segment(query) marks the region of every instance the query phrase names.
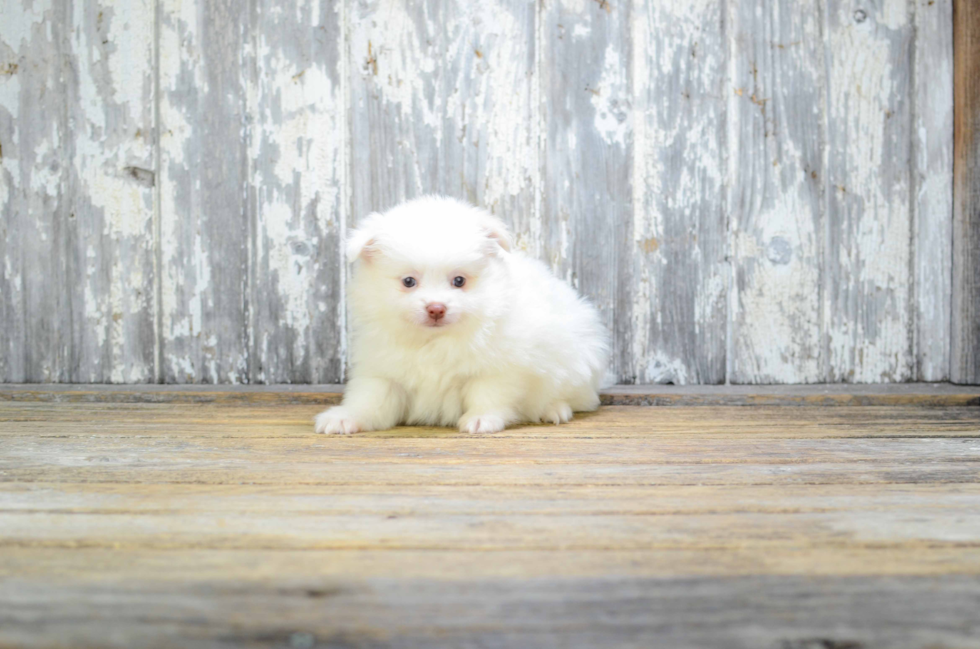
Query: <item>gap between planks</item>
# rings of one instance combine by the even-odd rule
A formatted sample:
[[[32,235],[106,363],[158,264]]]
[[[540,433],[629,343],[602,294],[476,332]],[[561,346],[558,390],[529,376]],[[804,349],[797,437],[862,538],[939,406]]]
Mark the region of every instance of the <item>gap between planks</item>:
[[[900,406],[945,407],[980,406],[980,386],[965,386],[946,383],[900,383],[894,384],[733,385],[709,385],[687,386],[659,385],[618,385],[601,390],[602,405],[643,406]],[[84,403],[177,403],[338,404],[343,394],[343,384],[307,385],[168,385],[150,384],[128,385],[96,384],[0,384],[0,401],[30,401]]]

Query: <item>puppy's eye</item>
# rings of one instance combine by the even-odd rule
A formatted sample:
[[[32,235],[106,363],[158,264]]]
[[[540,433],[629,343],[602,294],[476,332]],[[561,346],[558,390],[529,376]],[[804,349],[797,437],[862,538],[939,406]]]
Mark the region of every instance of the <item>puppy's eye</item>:
[[[417,284],[417,280],[412,277],[406,277],[402,279],[402,284],[407,288],[414,288]]]
[[[463,287],[466,281],[466,279],[462,276],[456,276],[452,281],[453,286],[459,288]]]

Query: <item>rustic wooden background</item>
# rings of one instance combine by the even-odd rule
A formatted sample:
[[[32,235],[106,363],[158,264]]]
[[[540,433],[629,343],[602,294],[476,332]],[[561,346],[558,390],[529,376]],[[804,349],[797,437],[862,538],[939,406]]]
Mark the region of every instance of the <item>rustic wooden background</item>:
[[[615,335],[615,371],[621,382],[736,383],[944,380],[950,378],[953,107],[952,0],[438,0],[419,2],[297,0],[0,0],[0,382],[335,382],[344,379],[345,331],[343,238],[360,215],[429,191],[463,196],[502,215],[515,229],[520,247],[543,259],[597,303]]]

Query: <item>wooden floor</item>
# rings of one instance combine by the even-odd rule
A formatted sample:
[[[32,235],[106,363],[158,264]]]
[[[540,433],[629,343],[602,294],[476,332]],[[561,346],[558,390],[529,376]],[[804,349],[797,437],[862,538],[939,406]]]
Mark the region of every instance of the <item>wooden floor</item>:
[[[464,436],[448,429],[412,428],[348,437],[315,436],[310,422],[320,405],[282,402],[134,403],[0,400],[0,647],[732,647],[785,649],[980,648],[980,408],[973,406],[789,406],[607,407],[561,427],[529,426],[490,436]]]

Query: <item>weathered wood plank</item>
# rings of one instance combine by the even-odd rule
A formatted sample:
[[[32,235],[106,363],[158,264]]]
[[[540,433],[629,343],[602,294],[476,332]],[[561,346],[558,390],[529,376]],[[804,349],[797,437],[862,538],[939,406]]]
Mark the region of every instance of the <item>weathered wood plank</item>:
[[[512,485],[546,489],[561,489],[577,486],[603,487],[709,485],[765,485],[776,489],[791,485],[815,485],[852,484],[886,486],[900,484],[940,484],[954,488],[957,484],[977,483],[980,473],[976,462],[950,462],[912,467],[905,458],[899,462],[881,463],[871,466],[838,464],[833,462],[787,467],[760,465],[695,464],[662,466],[654,472],[643,466],[618,467],[613,472],[604,467],[540,466],[525,470],[509,466],[446,467],[442,466],[419,466],[410,471],[393,472],[390,463],[358,464],[338,473],[335,466],[299,466],[294,463],[265,463],[243,471],[232,470],[218,461],[203,463],[196,467],[183,464],[166,464],[158,468],[132,467],[93,469],[67,467],[58,472],[41,468],[22,468],[4,471],[11,481],[46,483],[56,481],[55,473],[66,482],[118,484],[128,483],[149,484],[155,483],[220,485],[235,481],[268,486],[281,484],[323,486],[374,486],[380,489],[409,489],[434,485],[452,487],[479,484],[491,489]],[[283,480],[282,475],[303,470],[303,474]],[[234,459],[238,463],[248,462],[240,456]]]
[[[729,579],[679,578],[547,578],[527,582],[507,574],[476,580],[422,577],[413,579],[331,579],[311,575],[322,557],[306,553],[290,557],[288,578],[276,574],[265,580],[195,579],[189,584],[171,578],[135,583],[114,572],[91,585],[68,579],[36,581],[8,578],[0,588],[4,614],[0,641],[18,647],[92,646],[205,647],[331,646],[360,647],[598,647],[668,646],[682,648],[740,649],[825,647],[915,649],[930,646],[980,647],[976,610],[980,605],[980,581],[973,575],[943,577],[749,576]]]
[[[631,254],[636,261],[633,276],[632,328],[618,331],[621,353],[631,357],[634,380],[641,383],[708,384],[725,382],[728,280],[725,198],[726,114],[724,97],[728,90],[725,2],[711,1],[690,3],[650,2],[635,3],[632,18],[634,113],[633,225]],[[589,150],[582,156],[586,165],[591,165]],[[627,319],[627,311],[615,315]]]
[[[503,0],[475,3],[452,0],[412,4],[388,0],[376,3],[352,3],[350,19],[351,138],[353,175],[351,188],[354,217],[358,218],[425,193],[441,193],[469,200],[497,213],[517,227],[519,244],[535,252],[531,237],[537,157],[533,103],[535,2],[527,0]]]
[[[461,436],[447,429],[410,429],[351,437],[319,437],[308,432],[315,406],[135,404],[56,404],[0,403],[0,643],[21,646],[250,646],[543,646],[814,647],[977,647],[980,582],[980,417],[976,408],[607,408],[566,425],[522,427],[493,436]]]
[[[0,464],[5,469],[14,469],[23,462],[34,467],[90,467],[127,468],[142,462],[159,462],[158,466],[196,466],[211,464],[217,452],[233,464],[251,455],[256,468],[270,463],[281,464],[351,463],[436,466],[490,464],[502,466],[528,464],[553,465],[597,463],[618,467],[727,464],[791,465],[802,466],[832,462],[870,464],[895,462],[904,455],[916,456],[922,465],[949,462],[980,462],[980,448],[975,447],[978,438],[966,436],[885,438],[873,435],[813,440],[812,435],[795,438],[744,434],[736,441],[691,430],[688,436],[669,436],[623,437],[622,444],[609,449],[609,437],[566,439],[561,449],[556,449],[555,438],[544,428],[525,430],[525,437],[484,440],[464,437],[444,438],[352,438],[323,443],[322,438],[293,436],[204,437],[147,435],[145,453],[135,457],[128,453],[135,442],[133,436],[49,435],[5,437],[5,455]],[[765,441],[764,453],[753,444]],[[448,461],[444,449],[452,449],[452,459]],[[58,458],[53,462],[45,461],[42,455]]]
[[[884,406],[959,407],[980,405],[980,388],[941,383],[906,383],[902,384],[856,384],[683,386],[649,385],[613,386],[600,391],[603,405],[656,406],[766,406],[789,405],[830,406]],[[213,403],[254,405],[269,404],[333,404],[339,402],[343,392],[343,384],[306,385],[261,385],[239,386],[191,385],[143,385],[123,387],[94,384],[2,384],[0,388],[0,402],[117,403]]]
[[[252,550],[218,551],[203,549],[131,549],[123,553],[110,548],[5,547],[0,556],[0,572],[8,584],[16,574],[24,584],[29,577],[34,584],[104,579],[109,575],[122,575],[147,586],[162,581],[183,583],[188,587],[212,580],[238,584],[281,583],[284,591],[303,589],[305,583],[312,592],[320,591],[324,583],[375,578],[472,580],[507,577],[525,579],[527,584],[546,578],[592,577],[610,579],[610,575],[660,578],[714,578],[720,581],[737,576],[781,575],[786,576],[961,576],[980,575],[980,561],[974,550],[936,544],[916,544],[904,547],[812,546],[797,545],[786,553],[748,546],[725,548],[584,551],[564,550],[429,551],[392,549],[372,550]]]
[[[953,95],[953,0],[913,0],[915,15],[915,42],[913,66],[913,112],[915,120],[912,131],[914,236],[913,247],[914,255],[916,381],[940,381],[949,379],[951,294],[952,235]]]
[[[946,407],[939,409],[894,404],[890,406],[833,408],[739,407],[707,406],[647,409],[624,406],[605,407],[597,413],[577,415],[571,423],[557,427],[536,425],[514,427],[488,438],[462,434],[452,428],[408,427],[362,434],[349,438],[328,438],[331,445],[344,447],[348,444],[375,445],[375,439],[414,439],[422,447],[434,440],[457,440],[448,443],[478,444],[488,440],[512,440],[506,444],[554,444],[558,440],[572,439],[649,438],[678,439],[738,436],[747,440],[815,438],[822,439],[876,437],[903,438],[980,437],[980,412],[974,407]],[[315,446],[325,444],[324,438],[311,436],[310,424],[320,405],[275,405],[274,401],[245,404],[221,401],[208,404],[161,403],[0,403],[0,434],[6,438],[17,437],[73,438],[122,437],[147,440],[173,438],[262,438],[274,446],[278,439],[297,438]]]
[[[567,488],[581,485],[604,489],[682,485],[807,485],[827,485],[974,484],[980,475],[976,454],[980,423],[975,408],[937,410],[917,408],[790,409],[726,408],[666,409],[609,408],[560,427],[538,426],[516,428],[492,437],[463,436],[451,429],[406,428],[348,438],[323,438],[310,433],[310,421],[317,407],[238,407],[159,405],[56,405],[39,403],[6,405],[0,431],[5,436],[2,481],[42,483],[130,483],[306,485],[369,485],[404,488],[460,487],[482,485],[488,488]]]
[[[975,497],[971,503],[958,507],[824,512],[764,513],[746,511],[658,514],[632,513],[499,513],[473,502],[471,511],[428,512],[423,508],[401,513],[350,513],[326,511],[304,515],[271,511],[249,513],[215,510],[200,513],[176,511],[147,515],[121,513],[0,512],[4,533],[0,547],[118,548],[123,551],[182,549],[243,550],[281,549],[288,550],[377,550],[486,551],[543,550],[566,551],[713,550],[751,545],[758,551],[788,551],[795,547],[880,547],[903,551],[929,544],[962,551],[977,550],[980,533],[980,505]]]
[[[65,145],[71,156],[71,165],[62,171],[69,177],[64,200],[69,204],[72,239],[68,262],[71,276],[63,288],[70,292],[69,313],[62,313],[71,327],[71,382],[143,383],[155,380],[155,245],[154,218],[155,153],[154,140],[154,3],[150,0],[115,2],[76,0],[70,4],[69,39],[65,73],[68,85],[67,118],[71,127]],[[37,259],[47,267],[49,259]]]
[[[624,2],[557,0],[543,4],[540,20],[540,111],[544,122],[541,167],[541,219],[543,256],[556,273],[593,301],[612,336],[613,350],[610,372],[617,382],[636,383],[631,334],[633,329],[632,288],[634,254],[633,229],[633,48],[630,33],[631,4]]]
[[[192,413],[183,413],[189,420],[181,422],[150,416],[141,421],[136,413],[127,417],[115,412],[87,413],[113,419],[101,428],[94,425],[73,425],[68,416],[40,422],[35,413],[26,412],[4,423],[1,433],[4,439],[21,439],[35,436],[53,439],[83,437],[137,437],[151,440],[260,439],[264,445],[276,445],[276,440],[293,438],[316,444],[309,436],[308,418],[298,416],[294,418],[267,416],[251,427],[244,418],[224,417],[194,417]],[[787,421],[778,421],[751,432],[751,422],[737,422],[736,432],[759,443],[771,440],[812,438],[817,439],[910,438],[921,439],[952,438],[972,438],[980,434],[976,418],[954,415],[940,423],[930,425],[914,418],[889,420],[878,425],[871,421],[863,422],[858,430],[841,420],[814,420],[795,425]],[[604,439],[645,439],[649,437],[649,422],[623,420],[590,428],[590,421],[584,420],[577,426],[554,430],[539,430],[541,426],[516,428],[500,434],[499,438],[527,444],[529,440],[544,437],[551,444],[558,444],[562,440]],[[359,435],[356,440],[420,440],[407,447],[411,449],[427,448],[422,440],[464,440],[471,439],[450,428],[412,428],[394,429]],[[658,421],[657,439],[675,440],[689,438],[695,430],[689,420],[673,420],[667,417],[662,424]],[[713,420],[695,432],[706,439],[724,439],[726,430],[721,420]]]
[[[828,382],[888,382],[909,380],[915,375],[912,345],[914,327],[911,317],[914,305],[911,251],[910,167],[911,140],[910,63],[914,26],[910,20],[907,0],[877,0],[857,6],[848,0],[827,0],[826,39],[828,115],[826,177],[827,209],[823,290],[824,335],[827,342]]]
[[[246,89],[243,45],[248,36],[248,5],[236,0],[162,0],[159,4],[159,85],[160,145],[159,194],[161,299],[160,326],[161,367],[159,379],[166,382],[241,383],[249,380],[249,217],[245,188],[247,182]]]
[[[552,435],[581,428],[598,432],[608,426],[621,433],[626,426],[641,429],[655,423],[658,434],[680,427],[702,431],[737,425],[737,430],[755,432],[797,427],[850,426],[856,432],[894,426],[898,435],[903,424],[917,435],[936,430],[953,422],[980,424],[980,411],[975,406],[963,407],[947,404],[941,409],[920,406],[914,399],[900,400],[869,406],[854,405],[844,408],[808,407],[784,407],[780,405],[753,404],[751,397],[740,405],[732,406],[723,401],[710,406],[706,400],[692,406],[646,410],[628,406],[609,406],[592,413],[578,413],[569,424],[555,427],[536,424],[510,428],[493,436],[508,435],[509,431],[530,430],[546,430]],[[71,421],[97,435],[100,425],[144,423],[285,423],[291,425],[306,425],[317,411],[317,403],[303,404],[262,398],[262,394],[278,393],[250,388],[245,395],[258,393],[255,403],[220,398],[225,392],[205,389],[191,390],[185,394],[218,394],[209,401],[90,401],[21,400],[0,402],[0,432],[8,431],[6,424],[14,422],[54,423]],[[419,427],[399,427],[402,432],[413,430],[454,432],[449,428]],[[809,391],[788,388],[785,393],[806,396]],[[180,389],[174,386],[159,392],[169,393]],[[836,394],[845,403],[845,394]],[[827,397],[836,396],[831,390]]]
[[[427,516],[486,513],[497,515],[634,515],[639,516],[728,515],[742,512],[773,515],[818,514],[880,510],[884,512],[931,510],[935,513],[979,506],[980,485],[963,484],[952,490],[947,485],[863,485],[787,486],[776,491],[764,485],[731,486],[623,487],[602,490],[587,486],[571,487],[556,492],[518,486],[502,486],[489,494],[482,486],[422,487],[406,492],[380,492],[369,486],[292,486],[144,484],[137,488],[126,484],[45,483],[5,483],[0,491],[0,511],[7,513],[37,513],[73,515],[102,514],[144,516],[171,515],[180,512],[197,515],[224,512],[238,516],[280,515],[285,516],[371,515],[376,516]]]
[[[822,47],[815,6],[709,2],[672,7],[657,3],[504,0],[480,6],[449,0],[412,8],[396,2],[234,6],[218,0],[148,2],[77,0],[5,7],[0,43],[0,318],[0,381],[332,382],[343,378],[343,267],[336,250],[353,218],[425,191],[449,193],[486,205],[515,226],[519,247],[542,258],[596,301],[615,335],[614,375],[621,381],[715,382],[727,358],[731,381],[886,381],[946,379],[949,359],[980,376],[979,356],[950,346],[948,326],[963,340],[977,338],[967,267],[973,245],[969,219],[961,215],[956,238],[950,226],[951,0],[878,0],[861,8],[834,0],[825,5]],[[153,65],[159,62],[160,162],[155,165]],[[951,323],[951,237],[957,242],[957,302]],[[959,44],[969,48],[972,9],[960,7]],[[724,246],[733,252],[735,294],[724,274]],[[726,203],[732,208],[732,239],[722,238]],[[961,65],[964,93],[975,75]],[[159,52],[152,52],[154,22],[159,22]]]
[[[49,0],[29,3],[3,2],[0,17],[0,221],[0,381],[67,382],[73,380],[72,363],[72,247],[74,235],[67,169],[72,164],[65,144],[72,136],[66,112],[69,80],[64,58],[68,55],[70,17],[66,3]]]
[[[733,90],[727,88],[731,141],[731,242],[734,270],[731,354],[729,381],[737,383],[821,382],[827,371],[821,349],[821,241],[824,223],[825,71],[821,5],[817,0],[802,2],[775,0],[763,3],[746,0],[732,4]]]
[[[644,406],[689,406],[702,405],[735,406],[739,405],[770,406],[782,405],[835,406],[976,406],[980,405],[980,395],[972,389],[944,384],[906,384],[866,384],[859,390],[854,384],[782,385],[748,386],[727,385],[723,386],[695,386],[691,390],[654,388],[646,386],[611,386],[600,393],[603,405]]]
[[[347,205],[344,183],[347,179],[346,136],[346,104],[343,59],[345,45],[341,3],[323,3],[303,0],[280,7],[281,3],[261,0],[252,4],[246,59],[249,65],[248,104],[249,172],[246,179],[249,214],[253,221],[249,271],[250,338],[249,381],[260,383],[323,383],[343,380],[344,330],[342,242]]]
[[[955,83],[954,205],[953,242],[951,378],[956,383],[980,384],[980,149],[980,7],[967,0],[956,0],[954,7]]]
[[[240,444],[207,452],[195,444],[187,455],[166,447],[145,453],[153,462],[143,462],[133,451],[114,458],[110,453],[119,446],[107,443],[92,455],[82,455],[75,444],[63,463],[26,462],[23,452],[3,462],[3,482],[38,483],[159,483],[216,485],[242,483],[262,485],[376,485],[379,489],[479,485],[493,490],[502,486],[520,486],[550,489],[590,485],[599,488],[678,486],[687,485],[767,485],[775,489],[787,485],[823,485],[972,484],[980,480],[980,464],[975,457],[956,458],[940,451],[923,461],[910,466],[907,456],[893,455],[873,463],[861,457],[847,462],[846,453],[827,452],[812,462],[793,462],[784,460],[731,462],[718,455],[701,460],[687,456],[675,461],[638,463],[540,462],[530,458],[524,462],[496,462],[485,458],[478,461],[409,462],[395,463],[381,459],[357,461],[336,461],[304,462],[288,457],[278,458]],[[293,453],[323,456],[313,445],[293,445]],[[441,438],[430,438],[430,443],[445,443]],[[510,448],[502,445],[497,452],[510,452]],[[50,444],[42,445],[49,450],[57,448]],[[413,446],[416,454],[425,447]],[[921,443],[915,449],[926,450]]]

